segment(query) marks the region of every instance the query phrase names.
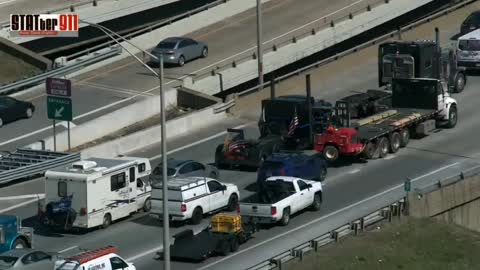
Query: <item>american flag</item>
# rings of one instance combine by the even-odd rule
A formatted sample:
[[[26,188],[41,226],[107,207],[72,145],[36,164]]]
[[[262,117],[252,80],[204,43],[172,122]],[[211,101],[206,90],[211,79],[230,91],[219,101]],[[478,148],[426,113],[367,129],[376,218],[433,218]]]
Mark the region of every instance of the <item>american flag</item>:
[[[231,141],[228,146],[228,150],[229,152],[233,152],[237,151],[246,146],[246,142],[242,140],[237,140],[239,141]]]
[[[299,121],[296,108],[295,109],[294,116],[289,126],[288,131],[288,136],[292,136],[294,132],[299,125]]]

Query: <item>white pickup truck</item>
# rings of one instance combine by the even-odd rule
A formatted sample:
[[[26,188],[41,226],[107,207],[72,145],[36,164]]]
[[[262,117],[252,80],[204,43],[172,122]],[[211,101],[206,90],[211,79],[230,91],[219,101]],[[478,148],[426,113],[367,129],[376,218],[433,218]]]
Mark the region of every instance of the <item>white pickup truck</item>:
[[[245,221],[251,221],[257,223],[273,223],[280,222],[280,224],[285,226],[289,223],[290,217],[293,214],[309,207],[316,211],[319,211],[322,201],[322,183],[294,177],[275,176],[267,178],[265,186],[261,191],[250,196],[240,201],[240,214]]]
[[[239,198],[239,192],[237,186],[233,184],[223,183],[211,178],[205,177],[185,177],[183,178],[173,178],[168,181],[168,208],[169,218],[174,221],[183,221],[189,219],[195,224],[199,224],[205,214],[217,211],[226,208],[230,211],[235,210],[238,204]],[[163,212],[163,188],[161,182],[152,185],[151,206],[150,215],[154,217],[162,218]]]

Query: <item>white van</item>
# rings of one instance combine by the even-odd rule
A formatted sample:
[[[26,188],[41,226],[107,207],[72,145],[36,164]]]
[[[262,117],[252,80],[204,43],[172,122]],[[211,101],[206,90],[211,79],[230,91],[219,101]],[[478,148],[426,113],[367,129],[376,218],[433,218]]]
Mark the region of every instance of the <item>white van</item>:
[[[131,263],[126,262],[126,261],[115,253],[118,252],[118,249],[114,247],[108,246],[109,247],[100,248],[95,250],[89,251],[64,259],[55,262],[55,270],[89,270],[93,269],[106,270],[136,270],[136,267]]]
[[[148,181],[143,181],[151,174],[151,166],[149,160],[145,158],[130,157],[106,158],[91,158],[79,161],[65,167],[59,167],[45,172],[45,206],[38,210],[45,225],[84,228],[90,228],[100,226],[107,227],[114,221],[126,217],[139,210],[150,211],[150,204],[151,187]]]
[[[458,66],[462,66],[468,69],[480,69],[480,29],[471,32],[466,34],[458,38],[457,47],[458,62]]]
[[[205,177],[187,177],[183,178],[175,178],[168,181],[168,203],[169,219],[180,221],[191,219],[193,224],[199,224],[203,218],[203,214],[209,213],[226,208],[231,211],[236,209],[239,199],[239,191],[236,185],[232,184],[222,183],[214,179]],[[162,218],[163,212],[163,191],[162,182],[153,184],[152,193],[152,208],[149,214],[154,217]]]

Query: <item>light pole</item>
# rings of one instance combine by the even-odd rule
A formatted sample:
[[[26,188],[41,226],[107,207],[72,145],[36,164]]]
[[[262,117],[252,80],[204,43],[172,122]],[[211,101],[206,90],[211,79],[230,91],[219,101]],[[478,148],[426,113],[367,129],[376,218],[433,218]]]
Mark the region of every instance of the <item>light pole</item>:
[[[164,90],[163,88],[164,82],[163,75],[164,77],[163,66],[163,54],[158,57],[145,50],[142,49],[132,43],[117,33],[103,26],[82,20],[78,20],[81,22],[96,28],[103,32],[125,50],[159,79],[160,101],[161,128],[162,154],[162,174],[163,200],[164,202],[168,201],[167,165],[166,126],[165,99]],[[163,203],[163,250],[164,270],[170,270],[170,249],[169,220],[167,203]],[[121,44],[112,34],[152,57],[159,60],[159,73],[155,72],[152,68],[139,59],[136,55],[132,53]]]
[[[259,90],[260,92],[263,88],[263,50],[262,46],[263,42],[262,37],[262,19],[261,4],[261,0],[257,0],[257,4],[256,8],[257,14],[257,55],[258,68],[259,84]]]

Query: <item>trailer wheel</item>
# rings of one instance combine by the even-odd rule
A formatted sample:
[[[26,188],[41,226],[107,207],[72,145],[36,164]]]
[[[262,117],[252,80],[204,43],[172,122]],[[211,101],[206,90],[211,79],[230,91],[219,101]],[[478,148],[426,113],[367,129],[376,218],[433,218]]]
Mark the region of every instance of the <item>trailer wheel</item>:
[[[103,219],[102,228],[105,229],[111,225],[112,221],[111,215],[108,213],[106,214],[105,214]]]
[[[390,140],[390,153],[394,153],[398,152],[399,149],[401,144],[401,138],[399,133],[397,132],[395,132],[391,135]]]
[[[379,140],[378,144],[379,148],[379,157],[382,158],[386,157],[388,155],[389,149],[389,143],[387,138],[385,137],[381,137]]]
[[[449,128],[454,128],[456,126],[457,122],[457,109],[455,105],[451,105],[451,107],[449,111],[449,115],[448,120],[446,127]]]
[[[332,145],[326,145],[324,149],[323,150],[323,155],[324,159],[330,162],[334,162],[338,159],[339,155],[339,151],[338,148]]]
[[[408,144],[410,140],[410,132],[408,128],[404,128],[401,132],[400,130],[400,147],[406,147]]]
[[[238,239],[234,237],[234,238],[231,239],[230,246],[230,251],[232,252],[236,252],[239,248],[239,243]]]
[[[458,73],[455,79],[455,84],[454,91],[455,93],[459,93],[463,91],[465,86],[466,78],[465,80],[465,75],[461,73]]]
[[[372,142],[368,142],[366,146],[365,147],[364,152],[364,156],[368,159],[373,159],[375,157],[375,153],[377,149],[377,145],[376,144]]]
[[[288,224],[290,220],[290,209],[287,208],[283,210],[282,219],[281,217],[280,224],[283,226],[289,225]]]
[[[218,249],[218,253],[222,256],[225,256],[229,254],[231,247],[228,240],[221,240],[218,245],[219,245],[217,251]]]
[[[192,224],[196,225],[200,224],[203,218],[203,212],[201,208],[200,207],[196,207],[193,212],[191,220],[192,220]]]
[[[14,242],[12,246],[14,250],[15,249],[21,249],[28,248],[28,246],[26,242],[24,242],[26,241],[20,238],[17,238]]]

